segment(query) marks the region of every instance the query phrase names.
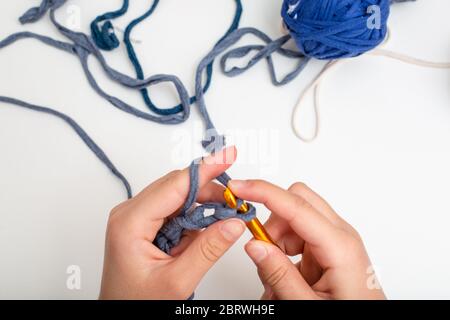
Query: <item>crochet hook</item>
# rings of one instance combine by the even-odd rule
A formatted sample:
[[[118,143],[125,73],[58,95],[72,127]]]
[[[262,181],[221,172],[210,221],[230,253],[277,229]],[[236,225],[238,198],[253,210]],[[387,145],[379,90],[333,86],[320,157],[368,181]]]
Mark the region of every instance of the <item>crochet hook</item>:
[[[258,218],[255,218],[250,221],[245,223],[251,232],[256,240],[260,240],[277,246],[277,245],[270,236]],[[236,209],[238,204],[236,197],[229,188],[225,188],[224,195],[225,200],[229,207]],[[247,213],[249,209],[247,202],[243,202],[239,209],[238,207],[238,212],[243,213]]]

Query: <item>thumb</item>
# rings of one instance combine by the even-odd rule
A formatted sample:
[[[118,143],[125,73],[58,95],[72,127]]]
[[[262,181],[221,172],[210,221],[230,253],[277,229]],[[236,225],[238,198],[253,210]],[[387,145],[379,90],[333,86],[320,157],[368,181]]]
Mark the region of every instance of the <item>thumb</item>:
[[[245,247],[247,253],[256,265],[258,269],[259,276],[265,287],[270,288],[278,299],[285,300],[314,299],[318,297],[304,279],[296,267],[280,249],[273,245],[261,241],[251,240]]]
[[[230,219],[223,221],[217,222],[206,229],[198,235],[176,260],[174,267],[180,272],[187,275],[187,286],[195,288],[206,273],[225,253],[239,238],[244,232],[246,227],[244,222],[239,219]]]

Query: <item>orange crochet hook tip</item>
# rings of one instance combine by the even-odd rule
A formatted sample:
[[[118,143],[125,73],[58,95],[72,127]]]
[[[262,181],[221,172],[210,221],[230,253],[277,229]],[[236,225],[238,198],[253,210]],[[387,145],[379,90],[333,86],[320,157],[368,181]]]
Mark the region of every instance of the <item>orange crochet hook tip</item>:
[[[245,224],[252,233],[255,239],[270,243],[276,246],[277,245],[270,236],[258,218],[255,218]],[[224,192],[224,196],[225,200],[229,207],[233,208],[233,209],[237,208],[237,200],[235,196],[228,187]],[[249,209],[248,203],[244,202],[239,209],[238,207],[238,212],[243,213],[247,213]]]

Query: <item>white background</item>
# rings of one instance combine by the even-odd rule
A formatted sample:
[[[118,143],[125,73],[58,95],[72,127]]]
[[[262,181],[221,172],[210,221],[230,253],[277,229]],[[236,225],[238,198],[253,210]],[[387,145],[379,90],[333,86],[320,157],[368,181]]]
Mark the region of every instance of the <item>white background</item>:
[[[314,60],[297,79],[285,87],[277,88],[271,84],[264,61],[239,78],[226,78],[216,66],[212,88],[206,96],[209,112],[221,132],[245,130],[260,135],[257,144],[239,143],[241,161],[229,171],[234,178],[264,178],[285,187],[296,181],[304,181],[327,199],[343,217],[356,227],[362,235],[389,298],[450,298],[450,147],[450,79],[448,70],[425,69],[382,58],[369,56],[352,59],[327,78],[322,91],[322,131],[316,142],[305,144],[296,139],[289,126],[292,109],[301,91],[324,64]],[[0,110],[0,298],[36,298],[93,299],[98,296],[102,267],[105,228],[109,210],[125,198],[123,187],[102,165],[65,124],[53,117],[2,104]],[[76,57],[31,40],[24,40],[0,51],[0,94],[55,108],[75,118],[107,153],[137,191],[170,170],[188,165],[191,159],[200,155],[199,140],[192,132],[202,129],[196,106],[188,122],[179,126],[163,126],[138,119],[117,110],[91,90]],[[228,27],[234,12],[234,0],[164,0],[151,18],[135,29],[134,38],[142,42],[135,45],[147,74],[176,73],[193,92],[195,66]],[[392,38],[387,48],[428,60],[445,61],[450,59],[449,0],[424,0],[394,6],[390,21]],[[197,290],[197,298],[257,299],[262,290],[253,265],[242,249],[250,235],[246,236],[214,267]],[[39,0],[1,1],[0,8],[0,38],[21,30],[30,30],[62,39],[47,17],[34,24],[21,26],[16,19]],[[275,37],[281,36],[279,14],[281,1],[245,0],[242,26],[255,26]],[[90,22],[96,15],[121,6],[121,0],[102,1],[72,0],[57,13],[61,23],[71,23],[72,9],[81,9],[81,29],[86,33]],[[110,82],[95,61],[90,63],[104,89],[143,109],[140,95]],[[134,74],[123,47],[105,56],[112,66],[130,75]],[[82,290],[73,292],[66,288],[66,267],[79,264],[82,271]],[[151,1],[139,0],[132,3],[129,13],[113,23],[123,29],[130,20],[145,11]],[[153,98],[162,106],[177,102],[172,88],[163,85],[151,90]],[[188,138],[188,153],[178,159],[180,133]],[[282,72],[292,67],[292,63],[276,56],[276,64]],[[300,123],[310,124],[310,105],[308,101]],[[268,213],[261,209],[259,213],[264,221]],[[254,43],[256,39],[248,38],[241,43]],[[268,133],[272,140],[262,138]]]

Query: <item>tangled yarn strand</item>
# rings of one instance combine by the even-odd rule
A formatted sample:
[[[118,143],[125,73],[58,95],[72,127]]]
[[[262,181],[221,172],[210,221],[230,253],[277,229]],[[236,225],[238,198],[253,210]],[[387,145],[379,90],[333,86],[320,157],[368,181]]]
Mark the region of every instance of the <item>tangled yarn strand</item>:
[[[137,78],[141,80],[145,78],[143,69],[130,38],[132,30],[141,22],[150,16],[155,10],[160,0],[154,0],[152,5],[148,11],[141,16],[131,22],[127,27],[125,31],[124,42],[125,42],[129,58],[135,69]],[[160,108],[154,104],[149,95],[147,88],[143,88],[141,91],[142,96],[146,105],[148,106],[150,110],[160,115],[170,115],[180,113],[183,106],[180,104],[171,108]],[[235,0],[236,4],[236,11],[231,25],[224,35],[219,41],[220,42],[232,32],[238,28],[243,10],[241,0]],[[203,88],[203,92],[207,92],[211,84],[213,69],[213,62],[206,68],[207,79]],[[196,103],[196,96],[189,97],[190,104]]]
[[[45,36],[27,32],[14,34],[0,42],[0,49],[21,39],[30,38],[36,39],[46,44],[57,48],[78,56],[91,86],[103,97],[120,109],[124,111],[145,119],[168,124],[172,123],[170,120],[160,117],[155,118],[128,105],[116,98],[109,95],[100,88],[89,69],[87,59],[90,54],[94,55],[98,60],[106,72],[112,79],[125,86],[136,89],[140,89],[146,86],[171,79],[179,91],[180,97],[187,107],[189,104],[189,97],[186,90],[181,82],[175,77],[170,77],[166,75],[158,75],[142,80],[134,79],[123,74],[109,67],[104,58],[90,38],[81,33],[72,31],[59,24],[55,18],[55,7],[49,7],[51,20],[60,32],[74,42],[74,44],[67,43],[55,40]],[[222,204],[207,204],[196,209],[188,214],[186,208],[185,227],[181,228],[181,232],[188,227],[201,226],[203,228],[218,220],[236,216],[240,217],[234,209],[234,211]],[[190,203],[194,201],[198,188],[198,170],[195,170],[196,164],[195,161],[191,166],[192,170],[191,179],[191,184],[189,196],[186,202],[185,208],[191,207]],[[200,88],[201,95],[197,94],[197,100],[201,99],[203,103],[202,115],[204,116],[208,128],[215,129],[206,109],[203,90]],[[203,213],[205,209],[213,209],[216,211],[215,218],[204,217]],[[231,178],[225,173],[216,179],[223,184],[226,185]],[[227,37],[220,42],[220,48],[216,45],[216,50],[221,52],[227,48],[223,46],[226,42]],[[176,232],[174,237],[167,236],[171,243],[176,243],[181,233]],[[255,213],[253,210],[248,214],[242,217],[242,219],[252,219]],[[200,72],[201,74],[214,59],[203,65]],[[244,32],[237,33],[237,38],[233,41],[238,41],[245,33],[245,29]],[[162,250],[170,250],[171,244],[166,249],[161,245]],[[89,141],[82,135],[83,142]],[[60,0],[60,4],[64,4],[65,0]],[[100,160],[106,160],[100,156]],[[102,154],[97,151],[97,155]],[[131,188],[129,194],[131,197]],[[184,115],[188,115],[188,111]]]
[[[59,0],[58,4],[50,8],[50,19],[59,31],[73,42],[72,44],[56,41],[48,37],[28,32],[13,34],[0,42],[0,48],[4,47],[24,38],[33,38],[41,41],[46,44],[69,52],[76,55],[79,59],[91,86],[97,93],[108,101],[117,108],[125,112],[146,120],[164,124],[177,124],[186,121],[190,114],[189,96],[185,87],[181,81],[175,76],[169,75],[155,75],[143,80],[137,80],[117,71],[109,66],[101,53],[90,37],[80,32],[74,32],[63,26],[56,21],[55,14],[56,9],[66,2],[66,0]],[[177,91],[178,95],[183,106],[182,112],[178,114],[158,117],[135,108],[116,97],[112,96],[107,93],[99,86],[90,70],[88,63],[88,58],[91,54],[97,59],[110,79],[130,88],[139,89],[148,86],[155,85],[162,82],[167,82],[172,83]]]
[[[278,39],[273,40],[264,33],[254,28],[246,28],[246,33],[255,35],[267,44],[265,45],[248,45],[232,49],[224,54],[221,59],[221,69],[224,74],[230,77],[235,77],[245,72],[257,64],[261,60],[265,58],[268,64],[269,70],[272,83],[276,86],[281,86],[293,81],[303,70],[311,59],[296,51],[283,48],[283,47],[290,39],[289,34]],[[278,79],[275,68],[272,55],[278,53],[287,58],[299,60],[296,68],[295,68],[280,80]],[[243,58],[253,51],[257,52],[244,67],[233,66],[232,68],[227,69],[228,60],[238,58]]]
[[[64,4],[67,0],[55,0],[52,6],[48,7],[50,14],[50,19],[59,31],[73,42],[70,52],[78,56],[90,84],[95,91],[113,105],[123,111],[144,119],[164,124],[177,124],[185,121],[190,116],[190,104],[192,100],[188,95],[186,88],[177,77],[169,75],[156,75],[142,80],[132,78],[115,70],[108,65],[105,59],[91,38],[80,32],[74,32],[63,26],[56,21],[55,10]],[[87,57],[92,54],[97,59],[108,76],[113,80],[127,87],[140,90],[162,82],[171,82],[177,90],[183,109],[179,114],[156,116],[144,112],[107,93],[99,86],[89,68]],[[252,59],[247,67],[242,70],[232,69],[228,74],[232,76],[244,71],[255,65],[259,60],[264,59],[268,61],[274,83],[286,84],[302,71],[309,60],[301,54],[281,47],[289,39],[285,36],[274,41],[260,31],[253,28],[244,28],[233,31],[216,44],[213,49],[217,53],[214,59],[210,59],[206,65],[202,65],[202,70],[208,70],[216,57],[246,34],[253,34],[268,43],[267,47],[260,47],[260,52]],[[207,111],[205,103],[202,101],[198,103],[199,110],[205,122],[208,137],[202,143],[208,152],[221,149],[225,144],[224,138],[218,135]],[[296,69],[281,81],[276,80],[274,67],[271,55],[274,51],[288,57],[292,57],[300,61]],[[11,43],[21,38],[32,37],[60,49],[64,49],[70,45],[52,41],[47,37],[29,33],[14,35],[0,43],[0,47]],[[203,98],[204,89],[210,81],[208,76],[204,85],[201,73],[196,75],[196,99]],[[229,30],[236,28],[240,19],[242,8],[239,0],[237,14]],[[222,59],[221,63],[224,68],[228,58],[241,55],[237,49]],[[248,52],[256,49],[247,50],[244,46],[243,50]],[[199,96],[198,90],[202,91]]]

